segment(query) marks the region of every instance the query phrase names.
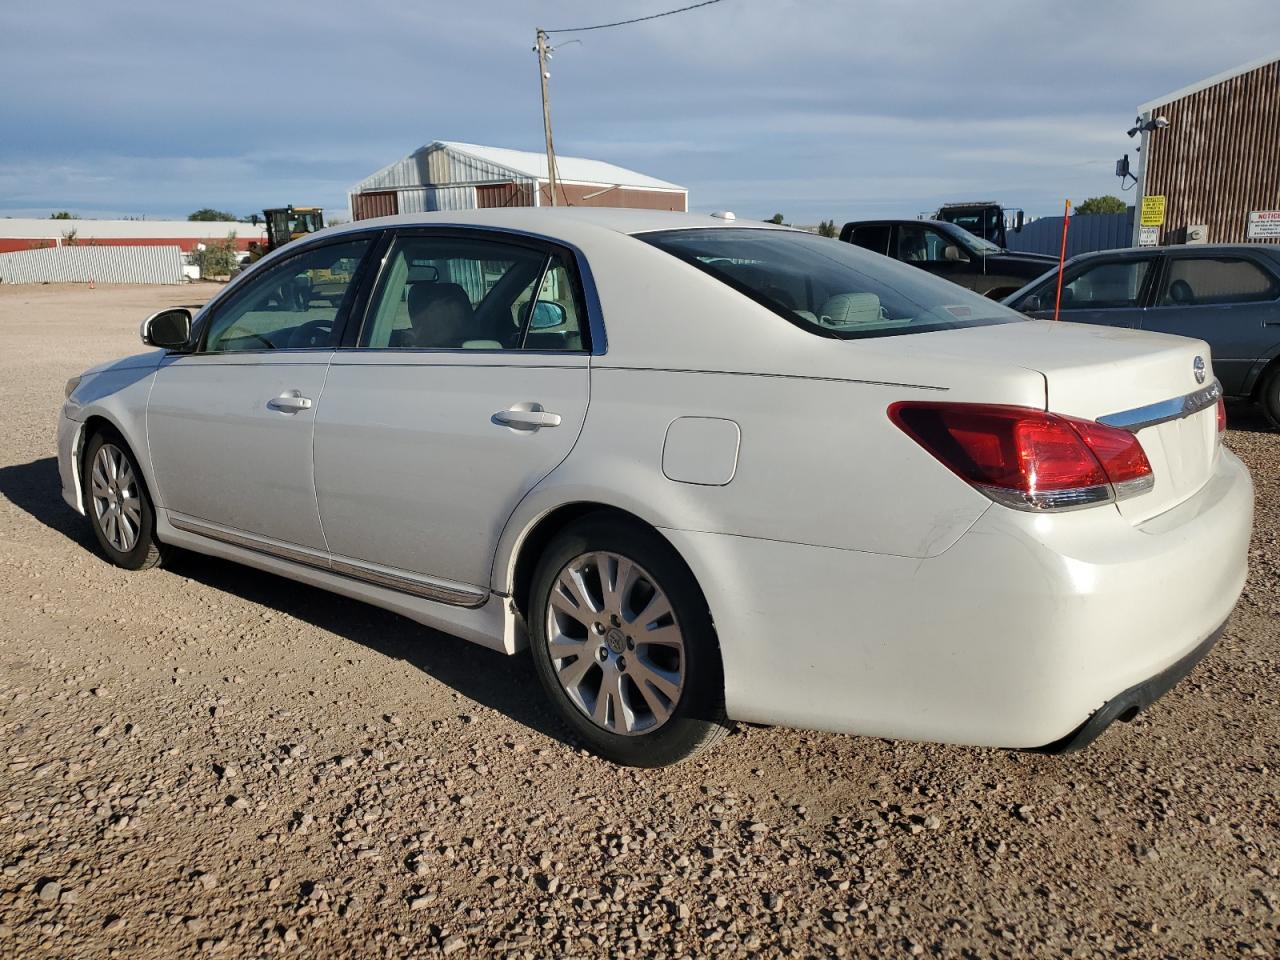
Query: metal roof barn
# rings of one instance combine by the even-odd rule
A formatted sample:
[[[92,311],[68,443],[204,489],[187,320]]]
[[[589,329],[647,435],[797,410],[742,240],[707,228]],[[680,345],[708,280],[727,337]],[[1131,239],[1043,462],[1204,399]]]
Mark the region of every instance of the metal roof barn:
[[[367,177],[350,190],[351,208],[354,220],[405,213],[513,206],[542,206],[550,204],[546,154],[448,141],[434,141]],[[688,208],[687,188],[603,161],[583,158],[556,156],[557,205],[621,207],[685,212]]]
[[[1185,243],[1280,242],[1280,53],[1240,66],[1142,104],[1138,109],[1140,121],[1166,117],[1168,126],[1143,133],[1144,164],[1138,207],[1142,197],[1166,196],[1164,222],[1154,240],[1158,243]]]

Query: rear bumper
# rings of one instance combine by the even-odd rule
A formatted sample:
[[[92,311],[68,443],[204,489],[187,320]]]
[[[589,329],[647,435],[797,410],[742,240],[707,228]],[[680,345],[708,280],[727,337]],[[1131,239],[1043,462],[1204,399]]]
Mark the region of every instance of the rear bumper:
[[[1092,716],[1073,732],[1053,743],[1037,748],[1036,752],[1057,755],[1075,752],[1087,746],[1101,735],[1115,720],[1130,721],[1170,690],[1191,672],[1209,652],[1225,631],[1225,622],[1196,647],[1169,667],[1152,677],[1127,689],[1102,705]]]
[[[686,531],[664,531],[692,568],[708,599],[720,639],[729,714],[735,719],[885,737],[1034,749],[1070,738],[1111,703],[1140,702],[1150,678],[1171,675],[1227,620],[1244,586],[1252,518],[1252,483],[1240,460],[1223,449],[1208,483],[1184,503],[1144,523],[1132,524],[1110,506],[1053,515],[1028,514],[993,506],[944,554],[925,560]]]

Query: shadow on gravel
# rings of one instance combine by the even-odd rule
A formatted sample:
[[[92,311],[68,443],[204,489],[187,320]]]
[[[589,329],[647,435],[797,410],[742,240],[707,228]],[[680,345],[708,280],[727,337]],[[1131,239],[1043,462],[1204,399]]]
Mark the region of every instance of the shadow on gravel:
[[[87,549],[92,549],[94,538],[86,522],[63,500],[56,458],[48,457],[25,464],[0,467],[0,495],[48,527]]]
[[[526,654],[509,657],[420,625],[398,615],[274,575],[215,558],[181,551],[165,566],[169,572],[291,616],[380,653],[407,662],[471,700],[491,708],[532,729],[564,743],[572,743],[568,731],[546,705],[531,659]],[[94,539],[87,523],[63,501],[55,457],[0,468],[0,494],[51,529],[97,555]]]
[[[235,563],[180,550],[166,566],[167,571],[293,617],[387,656],[404,661],[468,698],[493,709],[522,724],[562,743],[573,744],[568,731],[545,704],[544,695],[529,655],[507,656],[424,626],[379,608]]]

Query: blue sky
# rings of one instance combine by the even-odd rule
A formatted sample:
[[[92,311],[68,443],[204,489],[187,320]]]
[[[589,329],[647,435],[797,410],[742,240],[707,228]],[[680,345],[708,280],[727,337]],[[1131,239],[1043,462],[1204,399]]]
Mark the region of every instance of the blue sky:
[[[604,159],[688,186],[694,210],[731,209],[754,218],[782,211],[791,222],[922,213],[947,200],[992,198],[1039,215],[1059,212],[1062,200],[1117,191],[1113,161],[1135,144],[1124,136],[1139,103],[1274,50],[1280,37],[1280,3],[1275,0],[909,0],[724,0],[705,9],[630,27],[554,37],[551,87],[557,148],[561,153]],[[42,215],[64,208],[86,216],[180,216],[205,205],[244,214],[270,205],[317,203],[342,216],[350,184],[422,144],[439,138],[540,150],[543,136],[532,42],[535,26],[569,27],[666,10],[674,0],[438,3],[328,3],[317,0],[230,0],[214,5],[64,0],[10,5],[0,40],[0,215]]]

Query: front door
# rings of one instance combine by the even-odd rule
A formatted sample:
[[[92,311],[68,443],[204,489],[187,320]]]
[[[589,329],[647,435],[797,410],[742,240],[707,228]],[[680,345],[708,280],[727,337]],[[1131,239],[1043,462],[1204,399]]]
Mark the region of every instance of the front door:
[[[566,457],[579,435],[588,402],[590,343],[586,310],[572,253],[516,236],[465,230],[441,232],[404,232],[389,251],[356,348],[335,353],[315,429],[315,470],[320,513],[334,563],[363,565],[385,575],[487,588],[498,537],[521,498]]]
[[[1143,256],[1095,257],[1074,266],[1068,264],[1061,294],[1060,319],[1064,321],[1133,328],[1140,327],[1149,288],[1153,278],[1156,254]],[[1057,278],[1056,272],[1042,286],[1022,300],[1016,307],[1038,318],[1053,318],[1055,308]]]
[[[325,549],[315,497],[311,456],[313,421],[320,406],[327,367],[354,290],[353,276],[371,241],[364,238],[308,248],[249,277],[223,301],[215,303],[200,321],[198,351],[169,357],[161,364],[150,396],[147,419],[149,450],[161,500],[172,521],[194,520],[321,552]]]

